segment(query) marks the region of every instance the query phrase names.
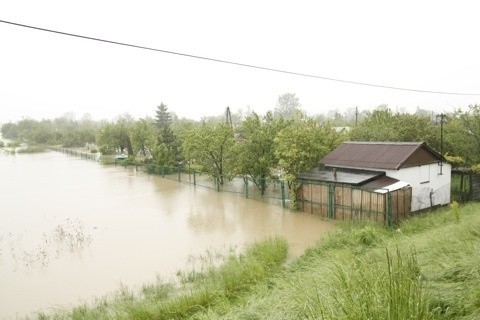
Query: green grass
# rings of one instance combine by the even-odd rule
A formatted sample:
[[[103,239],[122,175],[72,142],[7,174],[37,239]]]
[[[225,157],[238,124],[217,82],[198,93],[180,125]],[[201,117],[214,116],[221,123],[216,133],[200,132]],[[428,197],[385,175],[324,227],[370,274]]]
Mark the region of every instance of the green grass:
[[[92,306],[79,306],[73,310],[60,312],[50,315],[39,315],[38,319],[480,319],[480,204],[469,204],[456,208],[446,207],[405,221],[396,229],[389,229],[373,224],[341,224],[337,230],[306,251],[300,258],[285,264],[287,246],[284,240],[277,238],[269,239],[249,247],[240,255],[230,254],[219,267],[211,265],[198,271],[181,273],[182,280],[177,284],[160,283],[145,285],[141,293],[133,293],[124,288],[112,299],[105,299]]]
[[[209,309],[196,319],[480,319],[480,204],[470,204],[460,208],[461,214],[456,214],[448,207],[406,221],[394,230],[388,230],[376,225],[343,225],[339,231],[322,240],[272,280],[270,286],[259,285],[247,299],[224,314],[217,314]]]

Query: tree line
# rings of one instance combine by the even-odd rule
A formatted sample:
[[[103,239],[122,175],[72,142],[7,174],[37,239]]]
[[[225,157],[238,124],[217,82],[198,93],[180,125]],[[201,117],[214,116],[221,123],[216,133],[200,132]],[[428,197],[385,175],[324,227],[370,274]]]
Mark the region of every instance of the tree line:
[[[197,121],[179,118],[163,103],[156,107],[154,116],[136,119],[127,114],[119,116],[114,121],[94,121],[87,116],[77,121],[73,116],[66,116],[52,120],[40,120],[24,119],[17,122],[4,124],[1,129],[3,138],[25,142],[34,145],[61,145],[67,148],[90,146],[105,155],[121,153],[128,155],[129,159],[166,167],[178,167],[203,171],[219,179],[220,183],[235,176],[247,177],[264,193],[269,178],[281,178],[287,181],[293,193],[298,186],[297,177],[302,172],[314,168],[318,161],[344,141],[423,141],[436,150],[443,153],[455,166],[472,166],[480,163],[480,105],[474,105],[465,110],[439,115],[419,109],[415,114],[393,111],[387,106],[380,106],[372,111],[356,112],[355,117],[348,118],[339,113],[328,119],[319,116],[309,117],[302,111],[298,97],[290,93],[279,97],[277,107],[263,115],[252,113],[239,117],[234,116],[229,119],[223,116]]]

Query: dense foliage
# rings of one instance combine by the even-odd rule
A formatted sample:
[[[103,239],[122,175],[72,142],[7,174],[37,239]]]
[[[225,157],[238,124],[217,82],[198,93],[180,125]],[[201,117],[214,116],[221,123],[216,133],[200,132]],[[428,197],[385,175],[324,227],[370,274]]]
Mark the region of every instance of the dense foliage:
[[[372,111],[358,112],[358,109],[351,109],[345,114],[335,111],[329,118],[322,116],[306,117],[300,108],[299,98],[292,92],[279,96],[277,108],[263,116],[253,113],[232,115],[236,120],[232,123],[221,117],[206,119],[199,122],[179,118],[162,102],[154,111],[154,118],[148,117],[136,120],[127,114],[119,116],[112,121],[93,122],[88,115],[77,121],[71,114],[52,120],[41,120],[23,119],[15,123],[5,123],[1,129],[3,137],[15,141],[27,143],[31,146],[42,145],[60,145],[64,147],[87,147],[97,149],[104,155],[126,153],[132,161],[143,161],[165,167],[180,167],[207,172],[220,183],[229,178],[240,175],[251,181],[264,193],[271,178],[286,179],[293,194],[297,188],[296,177],[303,171],[313,168],[321,158],[345,140],[370,141],[422,141],[447,157],[453,166],[477,166],[480,162],[480,105],[470,106],[467,111],[458,110],[454,112],[440,115],[420,109],[414,114],[393,111],[386,106],[381,106]]]

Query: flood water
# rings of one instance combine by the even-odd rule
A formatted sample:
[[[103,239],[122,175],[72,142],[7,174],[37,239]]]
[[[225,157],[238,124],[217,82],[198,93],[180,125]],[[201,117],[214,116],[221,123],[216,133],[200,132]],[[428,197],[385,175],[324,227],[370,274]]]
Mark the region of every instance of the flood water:
[[[225,252],[271,235],[282,235],[290,242],[291,255],[299,255],[307,246],[312,245],[323,235],[333,228],[332,224],[312,215],[291,212],[278,206],[177,182],[146,174],[128,168],[108,166],[54,152],[38,154],[0,155],[0,319],[8,319],[38,311],[47,311],[61,307],[71,307],[106,295],[124,286],[135,288],[142,284],[154,282],[157,277],[167,280],[172,279],[176,271],[185,269],[193,258],[207,252]]]

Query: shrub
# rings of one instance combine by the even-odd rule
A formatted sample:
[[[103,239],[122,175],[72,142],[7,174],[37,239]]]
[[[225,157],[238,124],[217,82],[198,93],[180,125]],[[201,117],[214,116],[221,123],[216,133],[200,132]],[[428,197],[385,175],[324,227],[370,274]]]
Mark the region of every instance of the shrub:
[[[459,203],[457,201],[453,201],[450,205],[453,214],[456,220],[459,221],[460,219],[461,212],[459,207]]]

